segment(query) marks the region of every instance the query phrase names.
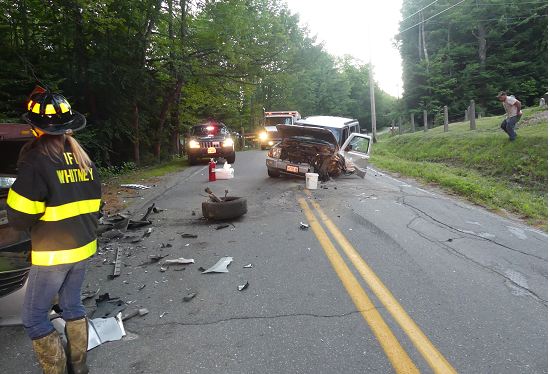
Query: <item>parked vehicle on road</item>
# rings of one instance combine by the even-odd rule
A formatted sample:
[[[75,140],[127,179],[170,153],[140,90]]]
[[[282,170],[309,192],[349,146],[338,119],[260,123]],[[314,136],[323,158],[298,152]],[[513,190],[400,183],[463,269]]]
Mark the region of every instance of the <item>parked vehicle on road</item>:
[[[370,155],[371,143],[371,137],[361,133],[358,121],[350,118],[323,116],[315,116],[297,121],[295,125],[278,125],[277,128],[283,140],[270,150],[266,160],[267,172],[270,177],[277,177],[281,174],[297,175],[302,176],[310,172],[318,173],[321,180],[326,180],[330,177],[335,177],[345,174],[355,173],[361,177],[365,176],[366,172],[364,166]]]
[[[226,125],[221,122],[211,120],[205,123],[194,126],[191,129],[186,143],[186,147],[189,163],[194,166],[200,159],[221,158],[225,158],[228,163],[233,164],[236,157],[234,141],[229,130]]]
[[[0,159],[0,326],[21,324],[21,311],[26,288],[26,284],[31,264],[30,258],[31,244],[29,233],[13,229],[8,222],[6,207],[6,201],[9,189],[16,179],[18,157],[22,146],[29,140],[33,138],[30,126],[21,124],[0,124],[0,148],[2,152]]]

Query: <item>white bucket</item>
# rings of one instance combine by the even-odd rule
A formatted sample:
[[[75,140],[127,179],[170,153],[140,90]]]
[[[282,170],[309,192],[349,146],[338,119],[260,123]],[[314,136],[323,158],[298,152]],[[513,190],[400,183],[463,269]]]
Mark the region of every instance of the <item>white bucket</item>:
[[[317,189],[318,179],[318,174],[316,173],[307,173],[305,174],[306,182],[306,188],[311,190],[316,189]]]
[[[215,168],[216,178],[221,180],[226,179],[230,179],[234,178],[234,169],[232,168],[217,168],[216,170]]]

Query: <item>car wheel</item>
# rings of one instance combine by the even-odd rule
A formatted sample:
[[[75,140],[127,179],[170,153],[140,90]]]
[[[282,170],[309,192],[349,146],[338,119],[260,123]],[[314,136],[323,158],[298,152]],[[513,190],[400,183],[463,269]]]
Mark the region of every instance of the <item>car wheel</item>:
[[[216,202],[208,201],[202,203],[202,209],[203,215],[206,219],[219,220],[224,220],[233,219],[241,216],[247,213],[247,199],[240,197],[227,197],[224,201],[220,202]]]
[[[278,178],[280,176],[280,172],[275,170],[271,169],[268,168],[267,170],[268,176],[274,178]]]
[[[235,163],[236,155],[237,154],[233,153],[226,157],[226,159],[227,163],[231,164]]]

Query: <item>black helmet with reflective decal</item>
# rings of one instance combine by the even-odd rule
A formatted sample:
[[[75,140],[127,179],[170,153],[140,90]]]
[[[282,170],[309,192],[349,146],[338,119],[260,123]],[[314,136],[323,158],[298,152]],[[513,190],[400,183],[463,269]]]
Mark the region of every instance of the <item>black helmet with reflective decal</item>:
[[[26,122],[47,134],[54,135],[60,135],[71,132],[77,131],[85,127],[86,123],[85,117],[81,114],[72,110],[66,98],[60,94],[53,93],[48,89],[37,88],[31,94],[27,106],[27,111],[22,117]]]

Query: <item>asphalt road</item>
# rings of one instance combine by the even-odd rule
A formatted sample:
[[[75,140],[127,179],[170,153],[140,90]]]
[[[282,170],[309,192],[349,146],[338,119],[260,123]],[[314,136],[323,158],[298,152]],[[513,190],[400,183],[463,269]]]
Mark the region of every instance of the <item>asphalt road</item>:
[[[166,211],[152,215],[154,222],[152,235],[136,245],[113,242],[102,245],[101,253],[93,257],[85,284],[90,290],[99,288],[128,302],[127,311],[146,306],[151,313],[124,322],[128,335],[121,341],[106,343],[89,352],[91,373],[455,373],[546,373],[548,364],[547,293],[547,235],[541,232],[410,181],[397,179],[371,169],[364,180],[351,176],[328,182],[323,189],[307,191],[301,178],[267,178],[264,152],[250,151],[237,154],[234,179],[208,183],[207,165],[193,167],[170,177],[135,200],[131,208],[138,218],[152,202]],[[0,328],[0,373],[39,373],[29,341],[21,327]],[[222,196],[225,190],[248,199],[248,213],[228,228],[216,230],[217,224],[200,220],[204,189],[208,186]],[[168,254],[168,258],[193,258],[195,262],[179,272],[174,266],[161,273],[159,264],[139,267],[152,254]],[[221,256],[232,256],[234,260],[226,274],[201,274],[198,268],[212,266]],[[124,250],[122,276],[108,280],[117,246]],[[190,291],[198,295],[188,303],[181,300]],[[181,233],[198,234],[197,239],[183,239]],[[248,281],[250,287],[240,292],[238,286]],[[300,222],[309,223],[309,230],[300,230]],[[86,303],[93,310],[92,299]]]

